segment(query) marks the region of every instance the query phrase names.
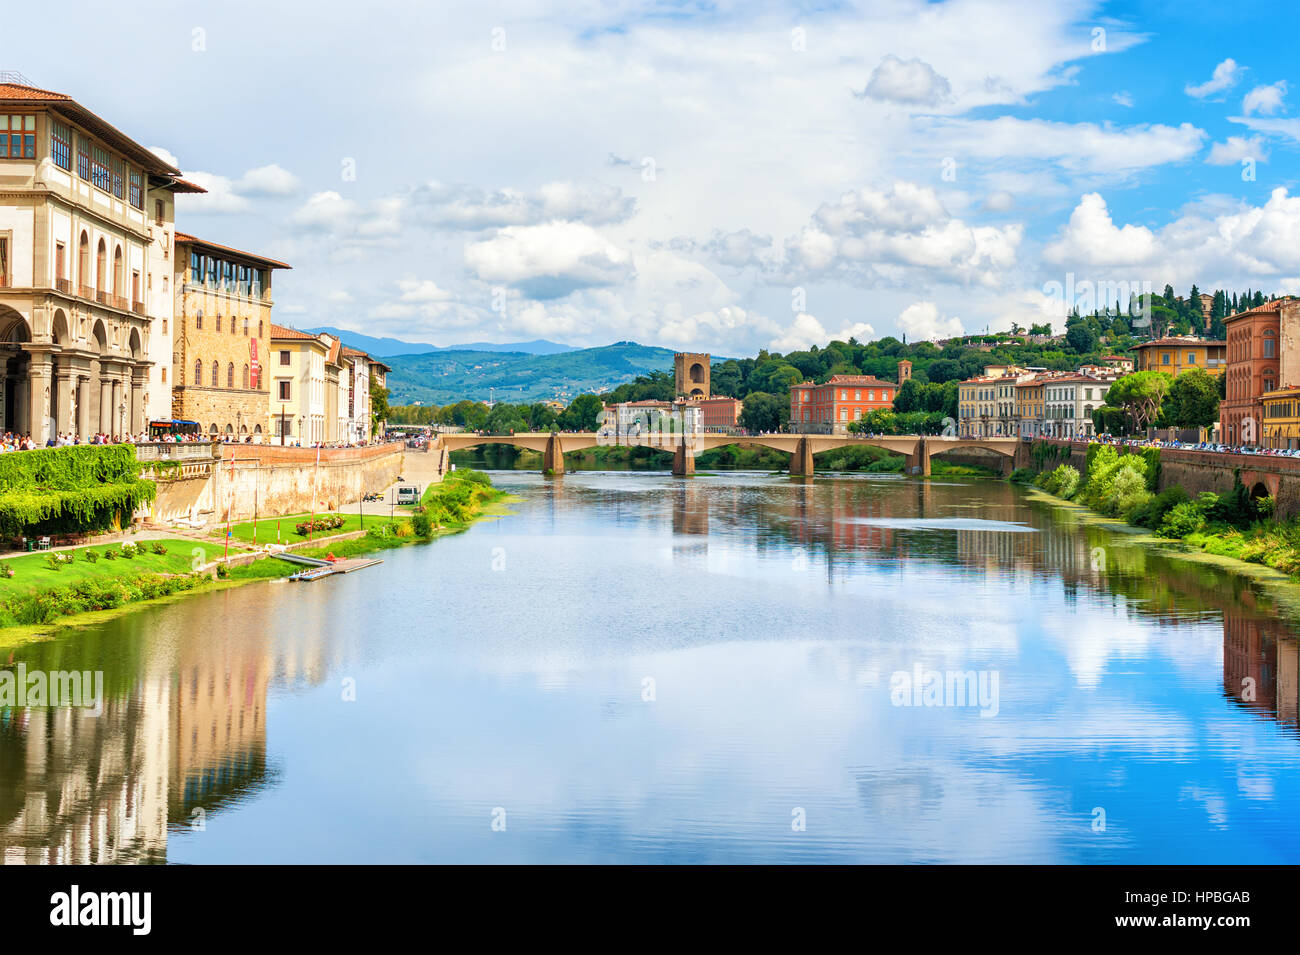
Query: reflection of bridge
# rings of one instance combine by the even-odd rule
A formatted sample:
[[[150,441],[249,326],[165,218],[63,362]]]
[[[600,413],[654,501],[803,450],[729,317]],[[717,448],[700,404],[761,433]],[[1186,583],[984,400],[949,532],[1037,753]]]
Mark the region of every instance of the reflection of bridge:
[[[617,435],[589,432],[567,433],[522,433],[510,435],[442,434],[429,446],[431,451],[441,454],[487,444],[507,444],[543,453],[543,472],[559,474],[564,472],[563,453],[601,446],[649,447],[674,454],[673,474],[683,476],[694,474],[694,457],[700,452],[731,445],[766,448],[791,454],[789,473],[793,475],[813,475],[815,454],[835,449],[856,446],[877,447],[906,457],[906,473],[929,475],[931,456],[967,449],[980,449],[994,452],[1011,461],[1020,442],[1015,438],[974,438],[916,435],[864,437],[854,435],[774,434],[746,436],[712,433]]]

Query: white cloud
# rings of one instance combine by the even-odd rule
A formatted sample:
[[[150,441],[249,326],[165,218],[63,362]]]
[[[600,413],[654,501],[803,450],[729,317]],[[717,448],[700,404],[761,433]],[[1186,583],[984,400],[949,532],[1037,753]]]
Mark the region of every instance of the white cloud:
[[[490,192],[469,185],[447,185],[435,182],[427,183],[413,190],[407,199],[413,220],[432,227],[473,231],[517,225],[537,225],[556,220],[582,221],[590,225],[602,225],[624,221],[634,214],[637,201],[614,186],[592,182],[557,181],[545,184],[532,194],[508,188]]]
[[[1056,241],[1044,252],[1044,259],[1074,267],[1082,265],[1105,266],[1142,266],[1141,277],[1152,277],[1153,283],[1169,281],[1177,288],[1195,282],[1204,287],[1234,287],[1266,282],[1271,289],[1300,285],[1300,196],[1291,197],[1285,187],[1274,188],[1266,204],[1256,207],[1223,197],[1187,207],[1179,217],[1157,231],[1137,224],[1115,225],[1100,194],[1084,195]],[[1136,277],[1124,272],[1114,277],[1125,280]]]
[[[1112,99],[1118,105],[1128,108],[1132,108],[1135,104],[1133,96],[1127,91],[1121,91],[1113,94]]]
[[[1257,114],[1272,115],[1282,108],[1287,90],[1287,83],[1283,80],[1272,84],[1256,86],[1243,98],[1242,111],[1245,115]]]
[[[313,194],[301,208],[296,211],[292,217],[293,222],[309,230],[322,231],[332,231],[354,222],[359,210],[358,204],[345,198],[336,191],[329,190]]]
[[[1048,245],[1043,256],[1046,261],[1073,266],[1090,265],[1132,265],[1150,261],[1156,250],[1155,237],[1149,228],[1133,225],[1115,226],[1105,201],[1099,193],[1090,193],[1083,196],[1056,240]]]
[[[635,272],[631,256],[588,225],[574,222],[553,222],[535,226],[509,226],[498,231],[492,239],[468,244],[465,249],[465,261],[478,278],[488,282],[501,282],[517,286],[533,298],[548,299],[564,296],[579,288],[617,284],[630,278]]]
[[[848,341],[851,337],[863,342],[875,337],[875,329],[868,323],[856,323],[848,326],[833,334],[828,332],[820,321],[810,314],[800,312],[788,327],[779,335],[771,341],[769,347],[774,351],[784,353],[806,350],[813,345],[823,346],[833,340]]]
[[[990,212],[1001,213],[1010,211],[1016,204],[1014,195],[1010,191],[1000,190],[989,194],[982,204],[982,208]]]
[[[904,309],[897,318],[896,323],[900,330],[908,336],[909,341],[915,341],[958,336],[964,333],[963,325],[959,318],[941,316],[939,308],[932,302],[922,301],[913,304]]]
[[[430,280],[422,280],[408,279],[397,282],[401,295],[401,300],[405,302],[425,303],[446,301],[452,297],[450,293],[438,287],[436,283]]]
[[[921,270],[942,281],[994,283],[1002,271],[1014,264],[1023,229],[1018,223],[1003,227],[971,226],[949,215],[933,188],[902,181],[894,183],[888,191],[866,188],[842,195],[837,201],[819,206],[810,225],[786,242],[786,271],[793,277],[829,274],[867,284],[898,280],[904,271]]]
[[[1114,125],[1110,124],[1074,123],[1004,116],[986,120],[942,118],[929,121],[922,126],[927,134],[941,138],[950,155],[1001,162],[1034,160],[1049,162],[1072,174],[1126,175],[1143,169],[1189,159],[1199,151],[1207,135],[1204,131],[1188,123],[1172,126],[1157,124]]]
[[[276,163],[248,170],[235,185],[235,189],[239,194],[247,196],[286,196],[295,193],[301,185],[297,177]]]
[[[168,150],[163,147],[157,146],[149,147],[149,151],[170,165],[178,169],[181,167],[178,158]]]
[[[934,106],[949,98],[951,91],[949,81],[935,71],[931,65],[918,58],[903,60],[891,54],[884,57],[875,68],[865,89],[856,96],[910,105]]]
[[[1205,162],[1212,165],[1231,165],[1239,163],[1243,159],[1253,159],[1259,161],[1267,161],[1268,153],[1259,136],[1243,137],[1230,136],[1223,142],[1213,144]]]
[[[184,177],[207,190],[206,194],[182,194],[179,198],[188,212],[220,214],[236,214],[250,212],[254,207],[253,198],[290,196],[300,187],[299,179],[275,163],[249,170],[237,180],[218,174],[202,171],[188,171],[183,173]],[[155,153],[165,158],[160,151],[155,149]]]
[[[1219,63],[1214,69],[1211,79],[1202,84],[1196,85],[1188,84],[1184,89],[1186,94],[1195,98],[1202,99],[1213,94],[1225,91],[1236,85],[1244,72],[1244,68],[1240,66],[1232,59],[1228,58]]]

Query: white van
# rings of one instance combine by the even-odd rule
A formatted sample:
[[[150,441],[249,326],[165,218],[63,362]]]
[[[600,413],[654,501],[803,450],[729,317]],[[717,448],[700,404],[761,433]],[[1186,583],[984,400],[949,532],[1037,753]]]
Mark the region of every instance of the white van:
[[[396,503],[400,505],[404,505],[408,504],[413,505],[419,503],[420,497],[419,489],[414,485],[399,485],[396,489]]]

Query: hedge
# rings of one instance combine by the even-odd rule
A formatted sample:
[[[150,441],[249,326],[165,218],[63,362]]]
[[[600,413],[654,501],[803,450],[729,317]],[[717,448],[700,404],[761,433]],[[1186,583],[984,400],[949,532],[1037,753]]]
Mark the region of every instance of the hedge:
[[[76,534],[106,530],[126,523],[137,508],[156,497],[156,484],[139,478],[140,464],[131,445],[75,446],[0,454],[0,535],[11,536],[58,533]]]

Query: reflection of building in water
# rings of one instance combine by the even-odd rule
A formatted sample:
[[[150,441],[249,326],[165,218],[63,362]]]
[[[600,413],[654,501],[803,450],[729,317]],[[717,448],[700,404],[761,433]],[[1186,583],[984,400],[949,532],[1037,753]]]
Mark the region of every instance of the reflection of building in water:
[[[1294,722],[1296,711],[1296,659],[1295,644],[1286,625],[1275,619],[1256,615],[1235,608],[1224,611],[1223,677],[1225,693],[1246,707],[1270,712],[1289,722]],[[1285,676],[1280,667],[1286,665]]]
[[[90,864],[164,861],[166,848],[166,714],[171,690],[165,679],[149,679],[136,686],[137,698],[106,700],[100,717],[74,707],[0,710],[0,855],[5,864]]]
[[[106,697],[100,717],[74,708],[0,709],[0,860],[8,864],[65,864],[163,862],[166,858],[168,824],[189,825],[197,807],[208,813],[263,785],[266,777],[265,708],[271,663],[266,631],[250,626],[242,637],[226,627],[212,637],[183,642],[175,663],[168,643],[146,637],[139,651],[146,673],[134,674],[140,660],[114,661],[119,671],[105,670]],[[25,661],[34,669],[40,657]],[[77,669],[90,668],[80,660]]]
[[[709,534],[709,494],[707,489],[703,489],[689,481],[679,483],[675,490],[675,496],[673,510],[673,534],[705,535]]]
[[[265,711],[271,661],[266,649],[250,640],[231,637],[228,641],[182,647],[171,715],[171,749],[168,818],[172,824],[188,825],[196,820],[196,808],[211,813],[264,783],[266,772],[266,736]]]

